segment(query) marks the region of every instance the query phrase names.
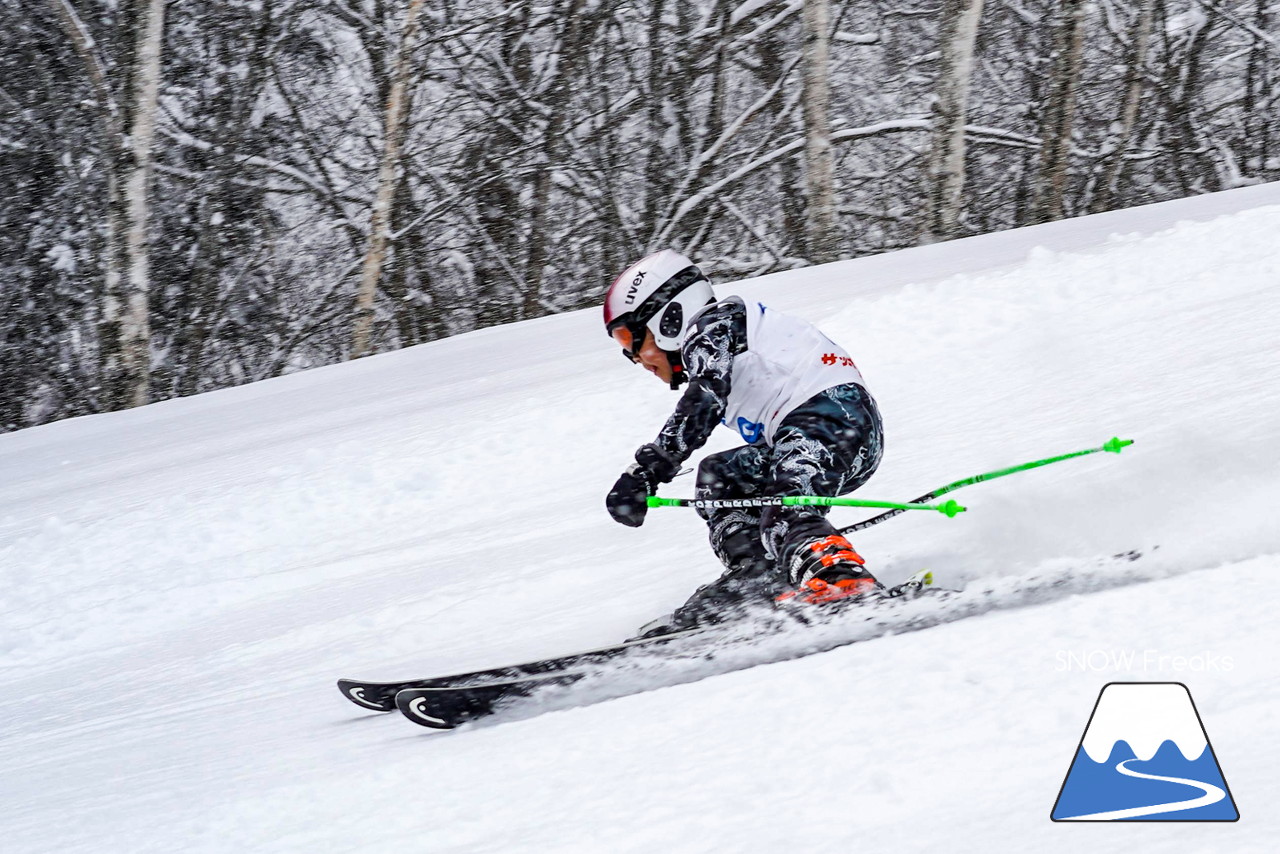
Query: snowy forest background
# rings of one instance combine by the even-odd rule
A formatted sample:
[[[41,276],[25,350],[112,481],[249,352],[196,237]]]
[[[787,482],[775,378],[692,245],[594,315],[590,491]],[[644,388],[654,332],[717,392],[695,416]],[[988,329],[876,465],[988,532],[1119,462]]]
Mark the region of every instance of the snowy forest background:
[[[464,0],[0,0],[0,431],[209,390],[596,302],[614,274],[646,251],[674,245],[715,276],[735,278],[1280,178],[1280,2],[1258,0]]]

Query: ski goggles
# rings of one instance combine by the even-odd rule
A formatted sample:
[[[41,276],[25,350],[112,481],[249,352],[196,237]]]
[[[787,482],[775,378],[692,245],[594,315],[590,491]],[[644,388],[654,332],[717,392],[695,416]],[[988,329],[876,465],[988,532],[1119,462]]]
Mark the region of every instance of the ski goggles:
[[[620,328],[626,329],[630,337],[630,348],[622,346],[622,353],[631,363],[639,363],[639,351],[643,344],[648,331],[644,324],[637,322],[629,316],[625,316],[612,323],[609,331],[611,336]]]

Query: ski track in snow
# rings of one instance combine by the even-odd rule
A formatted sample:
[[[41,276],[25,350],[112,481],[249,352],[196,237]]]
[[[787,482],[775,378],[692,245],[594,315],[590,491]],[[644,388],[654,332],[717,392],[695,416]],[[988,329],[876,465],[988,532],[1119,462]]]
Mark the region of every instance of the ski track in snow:
[[[886,459],[861,496],[902,500],[961,477],[1126,436],[1138,441],[1120,456],[1098,455],[959,490],[966,515],[907,514],[857,535],[856,545],[889,584],[929,566],[942,586],[963,588],[949,603],[917,599],[890,620],[851,621],[804,639],[770,638],[747,657],[692,663],[674,686],[633,694],[672,675],[635,668],[632,682],[595,684],[448,734],[357,709],[332,687],[338,675],[391,680],[475,669],[611,644],[675,605],[718,572],[699,519],[685,510],[655,509],[639,531],[611,524],[602,497],[637,445],[653,437],[676,397],[617,357],[592,310],[544,318],[244,387],[0,436],[0,834],[5,852],[436,851],[1073,851],[1270,851],[1280,832],[1275,810],[1280,667],[1275,663],[1280,490],[1280,185],[1267,185],[787,273],[718,288],[812,319],[854,355],[886,417]],[[1100,833],[1047,818],[1100,687],[1108,681],[1181,681],[1189,685],[1243,816],[1237,824],[1124,824]],[[1136,652],[1128,669],[1070,667],[1070,653]],[[1159,545],[1134,564],[1097,558]],[[702,453],[736,444],[725,430]],[[669,493],[693,491],[686,476]]]

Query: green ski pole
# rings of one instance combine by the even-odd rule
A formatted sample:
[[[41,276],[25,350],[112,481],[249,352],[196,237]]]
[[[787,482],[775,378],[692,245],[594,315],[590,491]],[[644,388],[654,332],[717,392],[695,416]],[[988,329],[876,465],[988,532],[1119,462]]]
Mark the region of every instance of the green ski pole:
[[[772,496],[742,499],[699,499],[665,498],[650,496],[647,500],[648,507],[693,507],[698,509],[785,506],[845,506],[879,508],[889,508],[897,512],[904,512],[908,510],[934,510],[951,518],[967,509],[953,500],[937,505],[926,504],[917,502],[907,503],[827,496]]]
[[[1124,440],[1114,437],[1101,446],[1094,448],[1073,452],[977,475],[951,483],[927,493],[913,500],[912,505],[934,500],[943,495],[963,487],[1074,458],[1105,452],[1118,454],[1127,446],[1134,444],[1134,440]],[[840,533],[850,533],[865,529],[900,514],[902,509],[890,509],[889,511],[852,525],[840,529]]]

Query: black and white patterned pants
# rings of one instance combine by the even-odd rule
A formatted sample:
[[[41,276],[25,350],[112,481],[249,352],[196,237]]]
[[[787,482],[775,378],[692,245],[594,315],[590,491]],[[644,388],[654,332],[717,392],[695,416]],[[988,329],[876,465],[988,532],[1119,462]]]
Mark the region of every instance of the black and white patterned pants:
[[[884,426],[871,394],[858,384],[846,384],[823,391],[790,413],[777,430],[772,446],[762,442],[707,456],[698,467],[696,495],[697,499],[798,495],[839,496],[856,490],[872,476],[882,457]],[[665,622],[668,629],[721,621],[750,603],[770,599],[799,583],[788,571],[800,547],[839,531],[826,519],[828,507],[771,507],[767,508],[721,508],[698,511],[708,524],[712,548],[726,568],[721,578],[701,588]]]

